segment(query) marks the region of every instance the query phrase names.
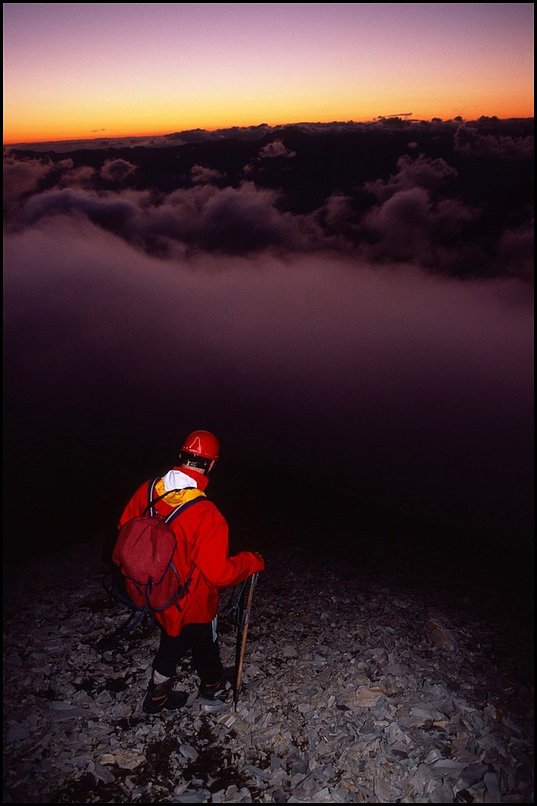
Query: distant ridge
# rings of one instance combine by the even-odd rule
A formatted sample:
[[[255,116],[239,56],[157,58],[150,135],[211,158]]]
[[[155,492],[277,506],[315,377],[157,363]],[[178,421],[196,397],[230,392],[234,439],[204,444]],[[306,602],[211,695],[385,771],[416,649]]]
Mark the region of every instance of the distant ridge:
[[[276,135],[292,129],[297,129],[310,134],[324,134],[330,131],[339,132],[361,131],[371,128],[386,127],[392,125],[398,128],[405,127],[477,125],[506,124],[533,121],[533,118],[512,118],[500,119],[495,116],[482,116],[476,120],[465,120],[460,116],[445,120],[434,118],[430,121],[426,120],[408,119],[412,113],[402,113],[398,115],[381,116],[371,121],[358,122],[354,121],[306,122],[283,124],[272,126],[266,123],[243,127],[238,126],[212,130],[197,128],[160,135],[135,136],[107,138],[103,137],[67,140],[32,142],[22,142],[4,145],[4,150],[19,150],[62,153],[83,149],[98,150],[141,147],[160,148],[205,142],[229,140],[255,141],[271,134]]]

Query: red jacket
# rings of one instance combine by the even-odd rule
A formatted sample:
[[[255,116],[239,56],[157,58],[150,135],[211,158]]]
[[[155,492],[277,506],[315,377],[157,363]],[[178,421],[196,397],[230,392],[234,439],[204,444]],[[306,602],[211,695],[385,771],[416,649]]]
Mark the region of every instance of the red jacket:
[[[155,613],[156,618],[169,636],[177,636],[186,624],[210,622],[217,614],[219,601],[219,590],[240,583],[250,575],[264,570],[264,562],[261,556],[247,550],[229,557],[228,526],[223,516],[213,502],[204,498],[174,519],[171,524],[177,538],[177,546],[174,556],[174,563],[185,579],[193,566],[192,580],[188,594],[180,603],[180,609],[175,605],[160,613]],[[142,514],[148,503],[148,482],[146,481],[136,491],[123,511],[119,523],[120,528],[127,520]],[[209,482],[206,476],[188,468],[178,467],[172,469],[188,476],[193,480],[192,485],[203,491]],[[165,517],[174,507],[164,499],[155,505],[156,511]]]

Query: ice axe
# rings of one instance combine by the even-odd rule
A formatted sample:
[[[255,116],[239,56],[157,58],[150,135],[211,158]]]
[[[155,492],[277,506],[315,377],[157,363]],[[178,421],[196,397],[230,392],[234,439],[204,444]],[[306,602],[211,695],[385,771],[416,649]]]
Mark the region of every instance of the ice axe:
[[[253,597],[254,588],[259,574],[255,573],[248,577],[243,584],[240,594],[237,609],[237,633],[235,663],[235,676],[233,690],[233,703],[234,711],[236,711],[242,680],[245,653],[249,620]]]

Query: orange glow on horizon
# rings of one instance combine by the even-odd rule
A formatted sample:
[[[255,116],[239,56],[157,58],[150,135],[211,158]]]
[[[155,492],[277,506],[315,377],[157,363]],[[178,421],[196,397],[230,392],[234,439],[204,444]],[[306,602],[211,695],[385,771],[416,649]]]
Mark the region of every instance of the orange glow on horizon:
[[[76,140],[153,137],[163,136],[176,132],[200,129],[209,131],[237,127],[252,127],[263,124],[271,126],[290,125],[302,123],[327,123],[351,121],[365,124],[381,117],[412,111],[412,120],[429,121],[436,117],[446,121],[459,117],[466,121],[476,120],[482,116],[495,116],[500,119],[521,118],[534,118],[534,106],[512,97],[502,105],[497,104],[492,108],[486,105],[454,106],[446,110],[426,110],[423,114],[410,110],[403,110],[404,104],[383,106],[375,109],[370,113],[354,114],[349,110],[344,110],[338,115],[322,114],[309,114],[295,115],[285,118],[260,115],[253,117],[228,114],[220,116],[206,114],[199,118],[187,118],[151,125],[149,121],[137,123],[130,120],[123,122],[117,121],[97,129],[81,120],[70,119],[59,126],[57,121],[25,126],[5,126],[3,144],[9,146],[21,143],[34,143]]]

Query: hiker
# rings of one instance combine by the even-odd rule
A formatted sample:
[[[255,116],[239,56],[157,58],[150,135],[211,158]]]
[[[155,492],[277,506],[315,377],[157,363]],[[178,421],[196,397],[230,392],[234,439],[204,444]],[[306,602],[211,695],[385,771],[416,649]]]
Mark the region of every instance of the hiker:
[[[204,494],[212,470],[219,456],[219,441],[211,432],[197,429],[188,435],[179,452],[178,463],[159,479],[154,487],[155,499],[170,490],[177,490],[154,504],[157,513],[165,516],[180,504],[201,497],[196,505],[188,506],[171,524],[177,539],[173,561],[185,580],[192,573],[188,594],[180,602],[154,615],[161,629],[160,644],[152,665],[153,671],[142,707],[145,713],[154,714],[166,709],[176,709],[185,704],[188,694],[173,689],[177,663],[191,650],[194,669],[200,678],[199,697],[212,700],[225,696],[226,674],[220,658],[217,631],[217,615],[220,589],[239,584],[252,574],[264,570],[264,560],[258,552],[243,551],[229,557],[228,526],[218,508]],[[119,526],[142,514],[148,505],[148,484],[147,480],[136,491],[122,513]]]

